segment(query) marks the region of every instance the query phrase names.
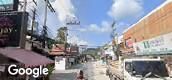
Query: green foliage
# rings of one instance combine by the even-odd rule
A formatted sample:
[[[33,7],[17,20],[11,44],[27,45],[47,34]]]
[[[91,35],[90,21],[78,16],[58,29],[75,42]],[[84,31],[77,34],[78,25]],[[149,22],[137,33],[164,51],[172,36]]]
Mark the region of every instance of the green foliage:
[[[56,40],[48,38],[47,40],[47,44],[49,49],[52,49],[52,45],[55,44],[65,44],[66,39],[67,35],[66,36],[67,27],[62,27],[57,30],[57,35]],[[71,45],[67,43],[66,42],[66,47],[69,47]]]
[[[53,71],[54,71],[54,65],[48,64],[50,65],[47,65],[48,70],[48,74],[45,80],[49,80],[50,76],[51,76]]]
[[[52,49],[52,46],[55,42],[56,41],[52,39],[48,39],[47,42],[48,48],[51,49]]]
[[[66,38],[67,34],[66,36],[67,27],[62,27],[58,29],[57,32],[57,38],[56,36],[57,40],[56,38],[57,41],[55,41],[59,44],[64,44],[66,40]]]

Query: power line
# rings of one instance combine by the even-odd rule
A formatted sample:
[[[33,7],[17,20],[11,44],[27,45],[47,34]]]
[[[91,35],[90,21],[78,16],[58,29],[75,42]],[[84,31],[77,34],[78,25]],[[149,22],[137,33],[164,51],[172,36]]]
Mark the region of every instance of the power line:
[[[50,33],[54,31],[48,27],[46,28],[48,28],[47,31],[54,37],[52,33]],[[40,15],[37,15],[37,19],[41,22],[42,22],[39,16]],[[42,26],[43,26],[43,24],[39,24]],[[39,27],[43,29],[43,27],[40,27],[39,25]],[[50,30],[50,31],[49,32],[49,30]]]

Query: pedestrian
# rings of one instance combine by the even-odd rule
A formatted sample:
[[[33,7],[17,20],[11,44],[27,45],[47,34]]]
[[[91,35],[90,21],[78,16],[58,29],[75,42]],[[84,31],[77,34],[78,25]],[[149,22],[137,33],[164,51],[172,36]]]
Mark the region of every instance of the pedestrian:
[[[86,80],[84,78],[84,74],[82,70],[81,69],[77,77],[77,80]]]

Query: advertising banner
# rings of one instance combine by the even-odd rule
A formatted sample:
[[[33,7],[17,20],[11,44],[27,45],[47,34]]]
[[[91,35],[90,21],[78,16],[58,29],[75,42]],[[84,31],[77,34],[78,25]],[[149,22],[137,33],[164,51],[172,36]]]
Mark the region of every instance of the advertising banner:
[[[172,32],[164,35],[163,35],[150,39],[135,43],[134,44],[134,48],[137,55],[144,55],[159,54],[172,54]]]
[[[0,13],[0,47],[10,46],[13,47],[18,47],[20,42],[21,27],[22,19],[22,12],[16,12],[12,13]],[[27,15],[28,14],[24,15],[27,16]],[[27,27],[28,26],[24,27],[27,28]],[[24,22],[26,23],[28,22]],[[26,25],[28,24],[24,24]]]

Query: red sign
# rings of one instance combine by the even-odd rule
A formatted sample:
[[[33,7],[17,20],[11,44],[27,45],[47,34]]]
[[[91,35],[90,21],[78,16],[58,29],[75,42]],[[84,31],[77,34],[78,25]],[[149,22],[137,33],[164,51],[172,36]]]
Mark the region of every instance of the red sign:
[[[125,41],[127,49],[128,48],[133,48],[133,42],[131,38],[130,38]]]

